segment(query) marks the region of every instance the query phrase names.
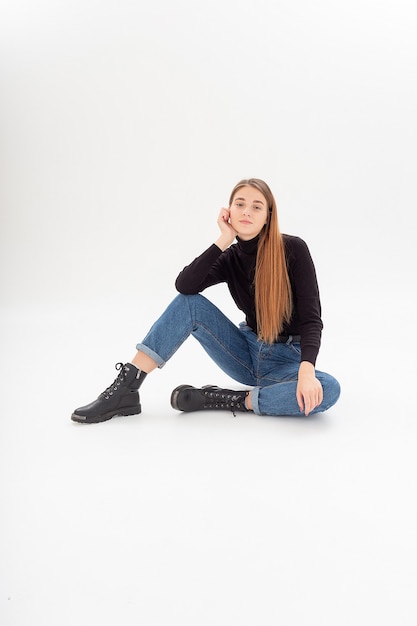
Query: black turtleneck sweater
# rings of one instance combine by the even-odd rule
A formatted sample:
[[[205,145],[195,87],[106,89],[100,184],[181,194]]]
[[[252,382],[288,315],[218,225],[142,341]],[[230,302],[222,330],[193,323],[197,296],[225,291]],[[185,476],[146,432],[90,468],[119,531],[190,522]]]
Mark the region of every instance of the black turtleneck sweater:
[[[210,286],[225,282],[238,308],[244,312],[248,326],[256,333],[257,329],[254,294],[254,280],[257,250],[259,237],[246,241],[237,238],[237,242],[223,252],[215,243],[181,271],[176,280],[176,287],[179,292],[187,295],[199,293]],[[283,237],[294,306],[290,323],[285,325],[282,331],[282,335],[301,335],[301,360],[311,362],[314,366],[320,347],[322,327],[320,297],[314,265],[307,245],[301,238],[284,234]]]

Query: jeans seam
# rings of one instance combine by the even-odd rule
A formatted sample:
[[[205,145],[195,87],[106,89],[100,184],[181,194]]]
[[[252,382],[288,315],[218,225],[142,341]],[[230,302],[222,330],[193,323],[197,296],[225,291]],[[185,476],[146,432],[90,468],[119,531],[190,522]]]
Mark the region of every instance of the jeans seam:
[[[234,362],[240,364],[238,365],[242,367],[248,372],[252,379],[256,379],[253,369],[253,360],[250,354],[249,345],[245,338],[245,341],[251,361],[252,365],[252,369],[249,369],[247,363],[241,360],[233,353],[222,343],[217,335],[213,333],[211,329],[202,322],[196,321],[196,315],[192,314],[190,300],[187,300],[187,304],[190,314],[190,318],[192,322],[192,328],[191,333],[194,336],[194,333],[199,327],[205,330],[219,347],[227,354],[231,357]],[[198,341],[198,340],[195,336],[194,338]]]
[[[207,332],[217,345],[221,347],[224,352],[247,371],[254,380],[259,380],[253,369],[253,362],[251,358],[252,368],[250,369],[245,361],[241,360],[222,343],[216,334],[213,333],[210,328],[201,322],[194,323],[193,329],[191,334],[193,334],[194,330],[198,330],[198,328],[201,328]],[[199,340],[194,337],[197,341]]]

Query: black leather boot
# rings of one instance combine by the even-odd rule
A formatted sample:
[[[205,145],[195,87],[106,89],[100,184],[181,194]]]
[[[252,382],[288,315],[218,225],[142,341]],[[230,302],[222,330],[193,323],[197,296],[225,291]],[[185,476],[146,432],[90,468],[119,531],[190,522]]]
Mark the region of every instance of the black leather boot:
[[[235,391],[227,389],[223,389],[216,386],[207,386],[200,389],[189,385],[182,385],[173,390],[171,397],[171,405],[174,409],[186,412],[202,410],[231,410],[235,416],[235,411],[249,412],[245,405],[245,399],[250,391]]]
[[[115,367],[120,372],[112,385],[102,392],[96,400],[89,404],[75,410],[71,417],[72,420],[81,423],[96,423],[106,421],[117,415],[125,416],[130,415],[139,414],[141,410],[140,400],[138,390],[146,374],[131,364],[127,364],[117,363]]]

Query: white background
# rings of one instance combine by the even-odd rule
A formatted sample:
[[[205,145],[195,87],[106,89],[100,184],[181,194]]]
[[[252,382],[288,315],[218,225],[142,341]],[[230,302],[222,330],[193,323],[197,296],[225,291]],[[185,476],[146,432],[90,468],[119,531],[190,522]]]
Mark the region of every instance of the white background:
[[[416,458],[415,359],[415,240],[417,107],[417,11],[412,0],[315,1],[170,2],[2,0],[0,11],[1,338],[0,507],[0,619],[3,626],[96,624],[303,625],[400,624],[416,624],[417,557],[415,495]],[[339,403],[327,413],[308,419],[261,418],[254,415],[200,414],[180,415],[169,407],[170,390],[180,383],[232,385],[191,339],[164,369],[149,377],[142,388],[142,415],[84,428],[69,420],[73,408],[92,400],[115,378],[114,362],[129,360],[153,320],[174,295],[175,275],[217,237],[216,217],[237,180],[252,176],[266,179],[277,199],[281,230],[306,239],[319,277],[325,328],[318,366],[339,378],[343,391]],[[221,285],[206,294],[237,322],[242,318]]]

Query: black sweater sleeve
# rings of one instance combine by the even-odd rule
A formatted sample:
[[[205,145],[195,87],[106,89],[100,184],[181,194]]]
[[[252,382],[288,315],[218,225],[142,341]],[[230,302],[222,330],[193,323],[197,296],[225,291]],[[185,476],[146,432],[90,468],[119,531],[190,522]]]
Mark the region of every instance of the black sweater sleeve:
[[[175,283],[176,289],[181,293],[187,295],[197,294],[208,287],[225,281],[225,276],[221,268],[221,264],[219,260],[223,252],[216,244],[213,244],[190,264],[183,269],[178,276]]]
[[[292,288],[294,307],[293,318],[286,330],[290,335],[294,332],[301,335],[301,358],[315,365],[321,342],[321,337],[323,325],[321,317],[321,305],[315,267],[306,243],[300,237],[292,237],[287,239],[288,270]]]

